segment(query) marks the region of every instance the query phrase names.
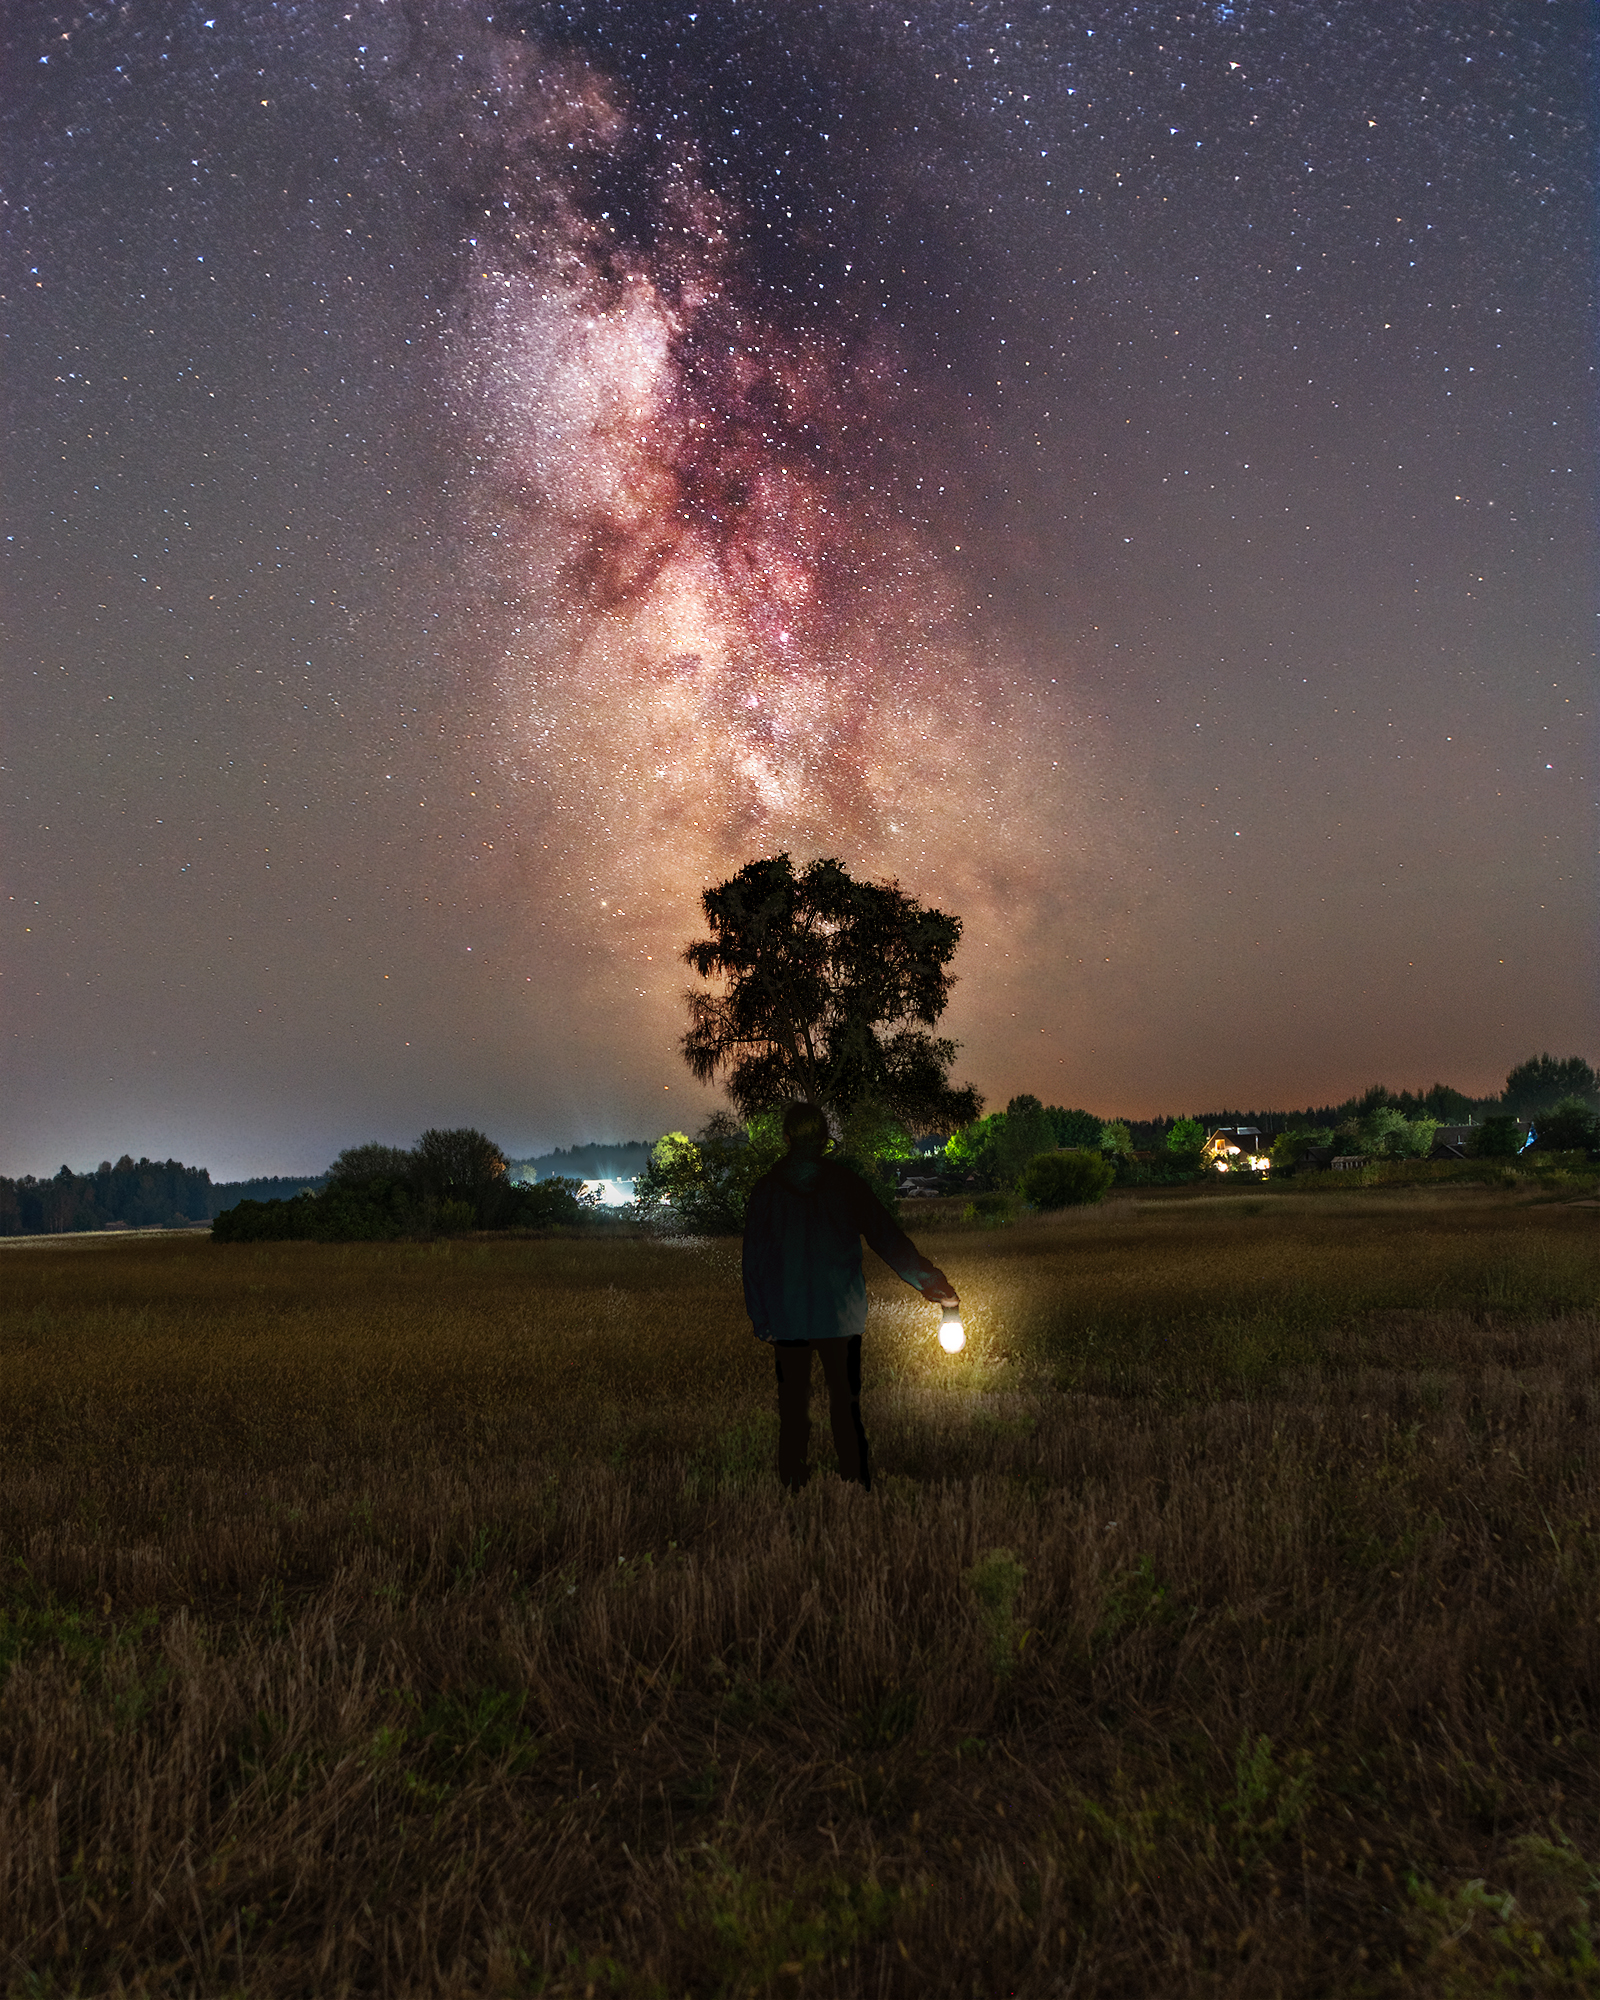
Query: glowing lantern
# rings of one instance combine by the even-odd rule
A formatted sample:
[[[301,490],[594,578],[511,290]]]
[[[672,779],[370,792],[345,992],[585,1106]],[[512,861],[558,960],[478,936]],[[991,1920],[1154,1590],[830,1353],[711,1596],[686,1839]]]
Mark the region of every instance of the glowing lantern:
[[[965,1333],[959,1307],[946,1307],[942,1311],[939,1333],[940,1345],[945,1352],[952,1354],[959,1352],[965,1345]]]

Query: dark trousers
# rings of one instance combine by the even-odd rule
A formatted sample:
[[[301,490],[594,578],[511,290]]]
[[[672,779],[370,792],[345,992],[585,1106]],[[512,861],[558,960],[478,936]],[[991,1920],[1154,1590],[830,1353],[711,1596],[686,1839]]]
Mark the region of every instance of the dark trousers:
[[[832,1433],[841,1477],[870,1491],[869,1447],[860,1416],[861,1336],[774,1343],[779,1411],[778,1475],[784,1487],[796,1492],[807,1482],[810,1422],[811,1353],[818,1352],[829,1394]]]

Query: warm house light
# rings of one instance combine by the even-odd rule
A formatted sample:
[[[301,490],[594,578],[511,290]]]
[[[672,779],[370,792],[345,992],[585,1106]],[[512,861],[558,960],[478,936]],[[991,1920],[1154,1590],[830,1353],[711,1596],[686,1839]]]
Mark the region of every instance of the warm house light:
[[[1253,1127],[1223,1128],[1211,1135],[1202,1148],[1202,1158],[1220,1173],[1232,1171],[1266,1172],[1270,1167],[1270,1155],[1255,1151],[1252,1142],[1259,1141],[1260,1133]]]
[[[961,1350],[965,1343],[965,1332],[959,1309],[947,1307],[943,1309],[939,1331],[940,1344],[945,1352],[953,1354]]]

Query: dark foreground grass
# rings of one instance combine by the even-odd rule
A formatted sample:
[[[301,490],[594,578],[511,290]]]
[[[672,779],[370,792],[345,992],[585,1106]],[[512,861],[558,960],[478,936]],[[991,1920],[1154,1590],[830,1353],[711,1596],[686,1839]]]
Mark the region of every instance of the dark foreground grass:
[[[929,1310],[886,1290],[869,1331],[866,1406],[880,1478],[871,1497],[821,1477],[795,1502],[775,1488],[770,1360],[744,1327],[733,1245],[615,1241],[343,1247],[167,1241],[0,1249],[0,1958],[10,1994],[1098,1995],[1595,1993],[1600,1816],[1600,1212],[1469,1192],[1125,1205],[1007,1231],[926,1236],[969,1302],[970,1355],[940,1356]]]

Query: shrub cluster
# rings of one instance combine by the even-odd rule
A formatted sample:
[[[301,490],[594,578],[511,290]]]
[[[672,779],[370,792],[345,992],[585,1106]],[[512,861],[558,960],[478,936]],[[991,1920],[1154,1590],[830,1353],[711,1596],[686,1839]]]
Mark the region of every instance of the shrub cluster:
[[[1561,1101],[1551,1110],[1537,1116],[1534,1122],[1535,1136],[1533,1150],[1547,1152],[1593,1150],[1600,1141],[1600,1119],[1582,1097],[1574,1096]]]
[[[1017,1187],[1030,1161],[1041,1153],[1058,1148],[1091,1149],[1105,1143],[1102,1122],[1088,1111],[1044,1105],[1037,1097],[1025,1093],[1011,1098],[1005,1109],[979,1119],[951,1136],[944,1151],[947,1168],[964,1177],[971,1176],[1005,1190]]]
[[[1024,1196],[1036,1208],[1047,1212],[1101,1201],[1116,1177],[1116,1169],[1105,1153],[1076,1150],[1040,1154],[1029,1162],[1022,1175],[1021,1185]]]
[[[464,1129],[426,1131],[411,1151],[373,1143],[345,1150],[333,1164],[322,1193],[303,1192],[287,1200],[243,1201],[213,1219],[214,1241],[378,1241],[457,1234],[476,1229],[532,1229],[569,1226],[583,1220],[596,1205],[578,1181],[556,1177],[540,1183],[512,1183],[503,1151],[478,1130]]]
[[[747,1202],[755,1182],[784,1152],[780,1112],[763,1113],[743,1128],[726,1113],[715,1114],[694,1140],[682,1132],[669,1133],[656,1143],[645,1171],[635,1181],[635,1203],[642,1216],[659,1224],[668,1222],[685,1234],[712,1236],[740,1234]]]

